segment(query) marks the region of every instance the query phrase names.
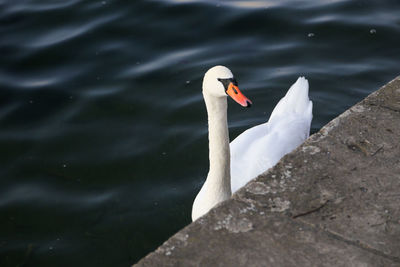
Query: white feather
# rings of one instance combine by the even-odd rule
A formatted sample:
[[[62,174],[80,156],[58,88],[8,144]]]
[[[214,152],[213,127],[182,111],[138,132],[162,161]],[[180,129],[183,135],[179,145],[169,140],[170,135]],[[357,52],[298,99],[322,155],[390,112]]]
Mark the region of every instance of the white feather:
[[[230,143],[231,163],[231,189],[233,193],[243,186],[252,179],[275,165],[283,156],[296,148],[308,138],[312,116],[312,103],[309,99],[308,94],[308,82],[304,77],[300,77],[291,87],[285,96],[279,102],[274,109],[268,122],[251,128],[245,131]]]

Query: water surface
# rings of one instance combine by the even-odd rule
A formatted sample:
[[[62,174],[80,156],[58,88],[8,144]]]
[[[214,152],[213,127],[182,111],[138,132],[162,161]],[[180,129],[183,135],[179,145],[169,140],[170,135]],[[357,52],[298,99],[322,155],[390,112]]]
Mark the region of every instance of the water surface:
[[[207,175],[208,157],[206,113],[201,93],[201,80],[206,70],[217,64],[227,65],[234,73],[241,89],[253,102],[252,109],[244,109],[230,100],[229,119],[231,140],[249,127],[266,121],[274,106],[298,76],[305,75],[310,83],[310,96],[314,104],[313,132],[399,74],[400,35],[400,5],[398,1],[352,1],[348,0],[294,1],[162,1],[0,0],[0,266],[128,266],[156,248],[171,235],[189,223],[192,202]]]

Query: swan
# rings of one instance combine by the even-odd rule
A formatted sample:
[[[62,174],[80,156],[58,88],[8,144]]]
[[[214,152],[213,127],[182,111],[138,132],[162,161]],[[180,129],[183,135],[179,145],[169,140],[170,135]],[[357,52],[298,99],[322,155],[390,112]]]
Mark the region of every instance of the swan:
[[[227,120],[227,95],[244,107],[250,107],[253,103],[239,90],[237,82],[230,70],[224,66],[214,66],[206,72],[203,79],[202,91],[208,115],[209,145],[209,170],[206,180],[194,201],[192,209],[192,217],[193,221],[206,213],[217,204],[230,198],[232,194],[251,180],[276,164],[283,156],[296,148],[308,138],[312,117],[312,104],[308,96],[308,81],[303,77],[299,77],[286,94],[277,104],[267,122],[253,127],[245,131],[230,143]]]

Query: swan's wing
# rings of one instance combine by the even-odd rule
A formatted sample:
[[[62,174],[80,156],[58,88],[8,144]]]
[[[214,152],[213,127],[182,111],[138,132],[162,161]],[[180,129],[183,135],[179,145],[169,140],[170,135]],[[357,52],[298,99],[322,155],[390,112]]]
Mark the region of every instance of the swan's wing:
[[[269,123],[273,121],[279,117],[284,116],[288,114],[297,114],[307,116],[305,117],[311,116],[312,119],[312,103],[309,99],[308,95],[309,91],[309,87],[308,80],[303,77],[299,77],[295,83],[290,87],[286,94],[278,103],[275,107],[269,119]]]
[[[309,131],[312,118],[312,103],[308,97],[308,84],[307,80],[301,77],[297,81],[289,90],[283,99],[281,99],[275,108],[268,122],[248,129],[231,142],[231,184],[232,192],[234,192],[243,186],[249,181],[276,164],[283,156],[293,150],[302,143],[309,135]]]
[[[238,136],[230,143],[231,159],[233,158],[240,157],[240,156],[244,150],[245,151],[250,144],[262,136],[266,135],[268,132],[269,126],[268,128],[268,123],[264,123],[253,127],[246,130]]]
[[[269,124],[265,123],[260,125],[253,127],[247,130],[241,134],[235,139],[230,143],[230,151],[231,159],[230,157],[231,177],[231,185],[232,193],[247,183],[249,180],[248,176],[249,164],[251,164],[251,158],[248,157],[249,152],[251,152],[254,143],[260,140],[260,136],[268,136],[268,125]]]
[[[274,127],[261,127],[265,125],[256,126],[248,130],[251,135],[238,136],[241,137],[236,143],[236,139],[232,142],[230,147],[231,151],[231,186],[232,192],[236,191],[252,179],[272,167],[286,154],[298,147],[308,137],[310,125],[308,121],[303,118],[294,117],[279,121],[280,123],[273,125],[268,125]]]

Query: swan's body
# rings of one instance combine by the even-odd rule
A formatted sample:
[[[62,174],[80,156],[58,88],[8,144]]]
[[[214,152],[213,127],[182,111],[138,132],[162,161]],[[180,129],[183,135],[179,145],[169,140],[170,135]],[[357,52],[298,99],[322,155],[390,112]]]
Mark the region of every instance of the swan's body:
[[[312,103],[308,97],[308,82],[304,77],[300,77],[291,87],[274,109],[267,123],[253,127],[245,131],[229,144],[229,138],[227,122],[227,103],[226,94],[230,95],[233,99],[243,106],[250,106],[251,101],[241,94],[230,70],[222,66],[216,66],[206,72],[203,82],[203,94],[207,109],[209,128],[209,146],[210,168],[206,181],[194,201],[192,212],[192,219],[194,220],[203,215],[214,206],[220,202],[229,199],[231,195],[248,182],[274,165],[286,154],[298,147],[308,137],[312,118]]]
[[[312,117],[312,103],[308,97],[308,82],[304,77],[300,77],[292,86],[274,109],[269,119],[266,123],[252,127],[241,134],[230,143],[231,167],[231,189],[233,193],[243,186],[249,181],[273,166],[286,154],[290,152],[300,145],[308,138],[309,134]]]

